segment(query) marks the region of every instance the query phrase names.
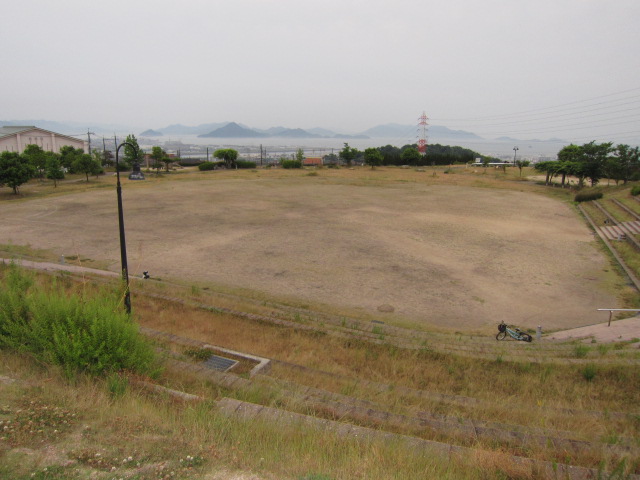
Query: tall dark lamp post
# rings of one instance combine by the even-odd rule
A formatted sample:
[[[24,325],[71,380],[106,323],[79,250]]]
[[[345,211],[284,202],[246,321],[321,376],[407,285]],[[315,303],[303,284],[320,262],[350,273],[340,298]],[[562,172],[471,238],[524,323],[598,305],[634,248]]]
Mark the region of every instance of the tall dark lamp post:
[[[516,157],[517,151],[520,149],[516,146],[513,148],[514,152],[514,159],[513,164],[515,167],[516,163]]]
[[[134,158],[137,158],[138,152],[136,146],[128,142],[124,142],[117,146],[115,159],[116,163],[117,183],[117,192],[118,214],[119,225],[120,247],[121,257],[122,275],[125,286],[125,292],[124,303],[127,314],[131,314],[131,306],[127,259],[126,246],[124,224],[122,198],[122,192],[120,179],[119,158],[119,151],[121,147],[127,145],[133,149],[134,153]]]

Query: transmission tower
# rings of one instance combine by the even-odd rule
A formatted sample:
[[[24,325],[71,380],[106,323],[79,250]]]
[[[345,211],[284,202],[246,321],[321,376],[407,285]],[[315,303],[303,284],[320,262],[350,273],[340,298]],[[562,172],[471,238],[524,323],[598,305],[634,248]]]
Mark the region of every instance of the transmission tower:
[[[424,112],[419,118],[418,131],[418,150],[422,155],[426,155],[427,144],[428,122],[428,118]]]

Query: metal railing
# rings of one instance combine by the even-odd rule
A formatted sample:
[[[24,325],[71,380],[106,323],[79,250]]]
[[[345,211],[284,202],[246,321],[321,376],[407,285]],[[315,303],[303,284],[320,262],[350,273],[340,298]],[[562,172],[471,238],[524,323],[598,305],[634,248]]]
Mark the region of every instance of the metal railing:
[[[610,326],[612,320],[612,316],[613,312],[640,312],[640,309],[629,309],[609,308],[599,308],[598,311],[609,311],[609,317],[608,326]]]

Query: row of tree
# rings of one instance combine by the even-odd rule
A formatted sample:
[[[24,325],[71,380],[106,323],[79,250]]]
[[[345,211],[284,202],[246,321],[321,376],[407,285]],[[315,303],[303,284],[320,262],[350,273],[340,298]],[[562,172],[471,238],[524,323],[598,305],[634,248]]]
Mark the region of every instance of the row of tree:
[[[625,184],[630,180],[640,180],[640,156],[638,147],[631,147],[625,144],[618,144],[615,148],[611,142],[598,144],[594,141],[579,146],[573,144],[563,147],[557,154],[558,160],[535,163],[535,169],[546,174],[546,184],[550,184],[554,177],[560,176],[563,188],[569,176],[578,178],[578,188],[583,188],[586,179],[590,181],[591,186],[597,185],[602,178],[613,179],[617,184],[621,181]]]
[[[477,158],[485,158],[485,157],[469,149],[457,146],[445,146],[438,144],[430,145],[425,155],[420,153],[416,144],[408,145],[399,148],[391,145],[374,148],[368,148],[363,151],[356,150],[345,143],[343,148],[339,153],[338,157],[332,154],[325,157],[325,163],[335,163],[338,159],[350,166],[353,163],[363,163],[371,166],[386,165],[409,165],[413,166],[446,165],[458,163],[468,163],[473,161]]]
[[[22,153],[5,151],[0,154],[0,186],[9,186],[16,195],[20,186],[33,178],[46,178],[54,181],[54,187],[57,187],[57,181],[65,178],[65,173],[80,174],[85,174],[88,182],[90,175],[98,175],[104,172],[104,167],[113,165],[113,154],[106,149],[102,152],[95,150],[90,154],[85,153],[83,149],[77,149],[71,146],[62,146],[59,153],[43,150],[39,145],[31,144],[26,146]],[[125,141],[135,147],[125,144],[124,151],[124,157],[120,166],[121,170],[130,169],[133,162],[141,162],[145,155],[139,148],[135,136],[129,135]],[[161,157],[163,161],[166,156],[163,150]]]

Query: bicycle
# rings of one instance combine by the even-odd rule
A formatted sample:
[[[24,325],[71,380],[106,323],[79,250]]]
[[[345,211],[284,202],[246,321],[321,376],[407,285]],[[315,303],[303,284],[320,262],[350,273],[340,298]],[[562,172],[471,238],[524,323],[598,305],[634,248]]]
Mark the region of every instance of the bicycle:
[[[499,332],[496,336],[496,340],[502,340],[506,338],[507,334],[516,340],[520,341],[531,342],[532,340],[532,336],[522,331],[516,327],[506,325],[503,320],[498,327]]]

